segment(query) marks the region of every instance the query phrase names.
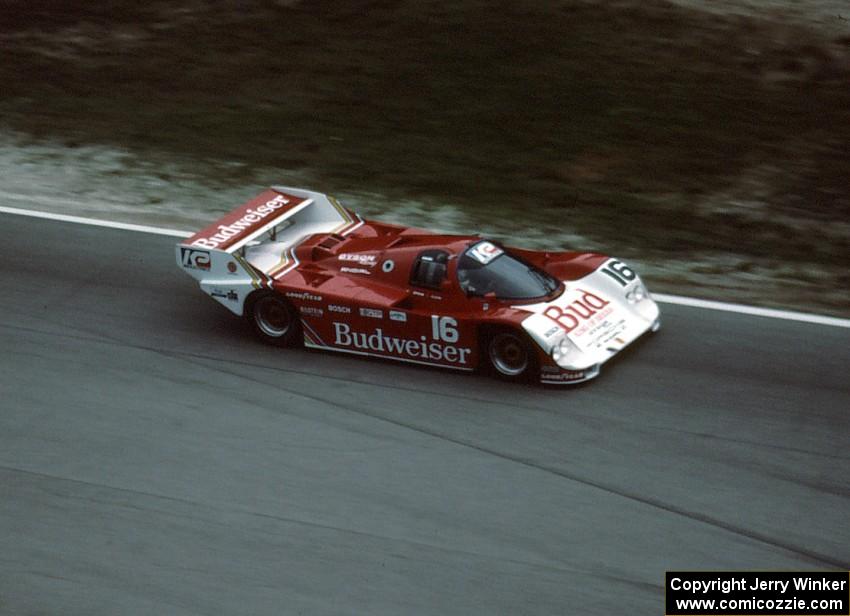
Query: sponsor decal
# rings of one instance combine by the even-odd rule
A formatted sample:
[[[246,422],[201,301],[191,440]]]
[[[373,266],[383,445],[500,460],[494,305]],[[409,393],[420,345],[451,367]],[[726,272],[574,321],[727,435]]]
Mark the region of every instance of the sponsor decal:
[[[338,257],[339,261],[354,262],[370,268],[375,266],[377,262],[377,257],[375,254],[355,253],[341,253]]]
[[[361,351],[388,354],[407,359],[446,362],[463,365],[467,364],[471,349],[459,347],[452,344],[445,344],[441,341],[431,341],[424,335],[415,340],[385,335],[380,327],[371,332],[354,332],[349,325],[344,323],[334,322],[334,344],[340,347],[363,350]]]
[[[210,252],[203,250],[199,250],[191,248],[181,247],[181,261],[183,266],[188,268],[206,271],[209,271],[211,266]]]
[[[344,273],[351,273],[356,274],[371,275],[371,271],[367,269],[362,268],[344,267],[340,267],[340,271]]]
[[[300,306],[300,312],[305,315],[319,317],[323,317],[324,311],[320,308],[315,307],[311,306]]]
[[[383,319],[383,312],[380,310],[368,308],[360,308],[358,313],[362,316],[372,318]]]
[[[221,289],[213,288],[210,294],[212,297],[216,297],[225,299],[229,301],[238,301],[238,295],[236,291],[231,289],[225,292]]]
[[[561,331],[561,329],[560,325],[556,325],[547,331],[543,334],[544,338],[549,338],[553,336],[560,331]]]
[[[488,241],[482,241],[473,246],[467,253],[470,256],[482,264],[485,265],[500,255],[505,251]]]
[[[599,323],[607,316],[613,312],[613,308],[608,301],[588,291],[577,289],[581,295],[565,306],[549,306],[543,311],[543,315],[550,319],[562,329],[565,333],[577,335],[584,335],[590,327]]]
[[[328,311],[331,312],[345,314],[349,314],[352,312],[350,307],[333,304],[329,304],[327,307]]]
[[[255,209],[251,208],[247,209],[245,214],[238,220],[228,225],[219,225],[217,232],[207,238],[200,238],[194,241],[191,245],[212,249],[216,248],[221,244],[251,228],[254,225],[286,205],[291,201],[282,195],[278,195]]]
[[[393,310],[389,310],[389,319],[393,321],[402,322],[407,322],[407,314],[402,311]]]
[[[625,319],[621,319],[618,323],[614,323],[607,319],[602,324],[591,330],[590,335],[599,334],[594,341],[597,348],[610,344],[613,340],[619,342],[621,349],[625,342],[619,336],[624,333],[628,325]],[[606,349],[611,352],[616,352],[619,348],[610,346]]]
[[[561,371],[556,374],[547,372],[547,373],[541,375],[541,380],[548,382],[569,382],[583,379],[586,375],[585,371]]]
[[[308,292],[297,292],[291,291],[285,293],[286,297],[306,301],[320,302],[323,301],[323,297],[318,295],[314,295]]]
[[[614,324],[610,319],[604,319],[595,323],[597,324],[583,328],[583,332],[591,336],[600,334],[602,335],[607,334],[607,337],[605,341],[612,339],[620,333],[620,331],[610,331]],[[622,319],[616,324],[622,328],[625,328],[626,324],[625,319]]]

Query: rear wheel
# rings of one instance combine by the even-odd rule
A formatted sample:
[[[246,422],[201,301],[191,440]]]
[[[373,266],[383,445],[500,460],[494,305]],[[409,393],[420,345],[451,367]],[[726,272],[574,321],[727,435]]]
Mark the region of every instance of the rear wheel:
[[[493,371],[500,378],[512,381],[527,381],[536,370],[537,366],[536,357],[526,339],[523,335],[511,330],[501,330],[493,333],[488,339],[486,345],[486,353]]]
[[[258,337],[265,342],[280,346],[293,346],[300,340],[300,319],[294,307],[287,301],[273,294],[266,294],[256,299],[251,305],[249,315],[253,328]]]

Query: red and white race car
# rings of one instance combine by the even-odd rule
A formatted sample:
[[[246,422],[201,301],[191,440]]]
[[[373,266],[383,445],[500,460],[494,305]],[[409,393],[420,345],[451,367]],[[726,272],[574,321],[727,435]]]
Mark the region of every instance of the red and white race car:
[[[282,346],[297,345],[463,370],[485,368],[508,380],[532,379],[551,384],[571,384],[597,377],[601,365],[643,334],[660,326],[659,310],[636,273],[620,260],[596,253],[531,251],[508,247],[474,236],[441,234],[361,219],[330,196],[306,190],[276,185],[176,246],[178,266],[199,281],[201,289],[234,313],[248,318],[260,339]]]

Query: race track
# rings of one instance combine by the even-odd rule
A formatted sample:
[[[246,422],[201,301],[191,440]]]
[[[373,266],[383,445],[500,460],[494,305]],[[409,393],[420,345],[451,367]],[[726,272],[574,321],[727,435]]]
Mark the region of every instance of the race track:
[[[174,263],[172,238],[0,214],[0,614],[213,614],[663,614],[663,574],[667,569],[848,569],[850,560],[850,329],[665,305],[663,330],[604,371],[597,381],[576,389],[517,387],[481,377],[319,352],[271,349],[254,341],[245,325],[199,291]]]

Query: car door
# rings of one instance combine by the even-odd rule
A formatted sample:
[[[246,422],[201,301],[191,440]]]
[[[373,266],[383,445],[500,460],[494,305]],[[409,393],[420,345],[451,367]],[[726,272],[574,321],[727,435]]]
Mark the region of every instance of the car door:
[[[419,342],[419,360],[428,363],[462,369],[471,369],[475,367],[478,354],[474,320],[465,305],[465,296],[459,289],[455,280],[453,270],[456,260],[446,251],[438,249],[427,249],[419,253],[413,262],[410,275],[409,299],[406,303],[409,309],[404,311],[407,322],[406,331]]]

